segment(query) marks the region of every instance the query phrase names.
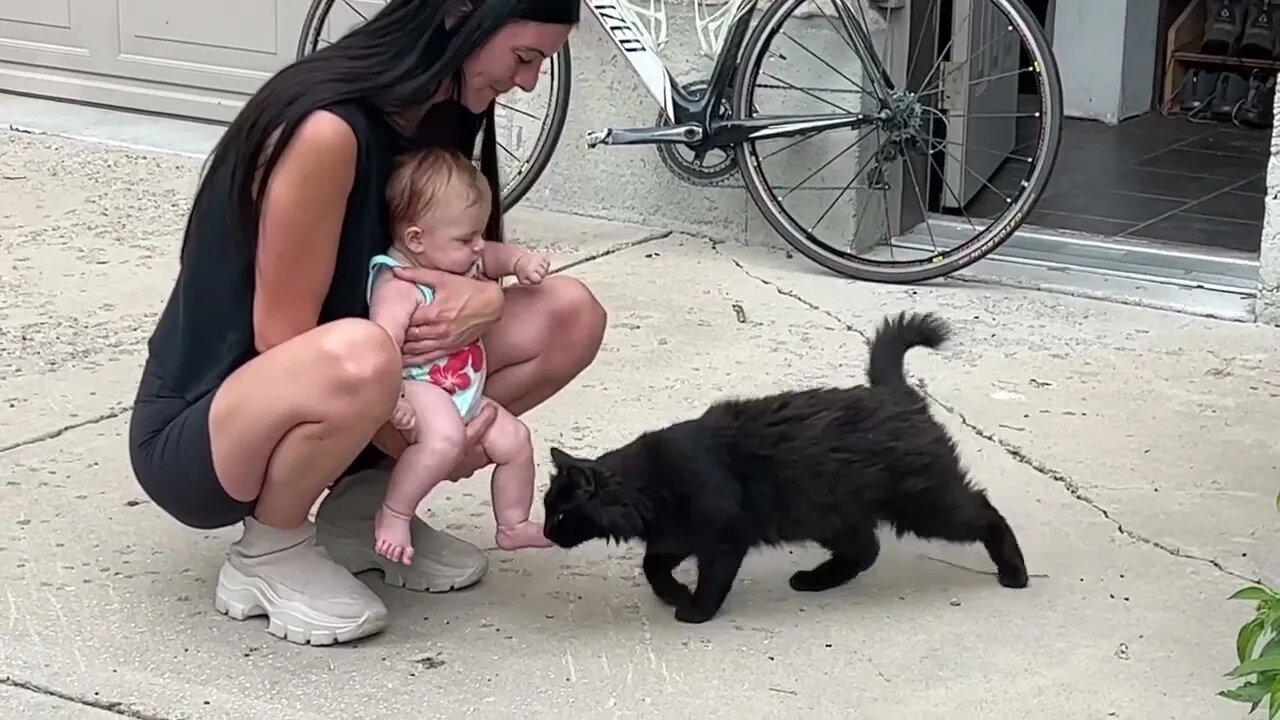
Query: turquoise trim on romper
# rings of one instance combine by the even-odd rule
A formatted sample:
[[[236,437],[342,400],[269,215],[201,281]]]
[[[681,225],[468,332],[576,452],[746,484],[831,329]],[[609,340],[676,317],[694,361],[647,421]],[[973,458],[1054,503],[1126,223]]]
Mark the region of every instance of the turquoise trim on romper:
[[[478,374],[468,368],[467,373],[471,376],[472,384],[464,390],[451,394],[454,403],[465,422],[469,422],[477,414],[480,407],[487,374],[487,352],[485,366]],[[386,254],[379,254],[370,259],[369,274],[366,289],[367,301],[371,296],[374,282],[379,272],[386,268],[403,267],[403,263]],[[427,365],[409,366],[402,369],[402,377],[407,380],[430,382],[430,371],[432,367],[445,365],[452,356],[434,360]],[[434,298],[434,290],[428,285],[416,284],[423,296],[425,304],[430,304]]]

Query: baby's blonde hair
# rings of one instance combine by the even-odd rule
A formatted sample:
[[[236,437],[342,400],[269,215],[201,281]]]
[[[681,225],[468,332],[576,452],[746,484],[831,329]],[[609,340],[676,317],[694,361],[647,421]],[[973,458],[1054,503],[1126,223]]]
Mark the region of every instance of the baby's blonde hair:
[[[397,157],[386,195],[393,229],[397,230],[435,212],[438,203],[449,203],[452,207],[459,209],[491,201],[491,192],[488,182],[478,169],[459,152],[440,148],[429,148]]]

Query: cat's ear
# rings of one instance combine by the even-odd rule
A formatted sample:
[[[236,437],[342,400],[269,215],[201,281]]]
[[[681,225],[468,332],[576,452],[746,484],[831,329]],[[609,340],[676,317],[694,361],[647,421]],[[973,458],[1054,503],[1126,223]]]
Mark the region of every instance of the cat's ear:
[[[550,451],[551,459],[555,466],[579,491],[588,496],[595,492],[595,469],[589,461],[577,458],[563,451],[556,447],[552,447]]]
[[[577,465],[574,457],[554,446],[550,450],[550,456],[554,465],[559,468],[567,468]]]

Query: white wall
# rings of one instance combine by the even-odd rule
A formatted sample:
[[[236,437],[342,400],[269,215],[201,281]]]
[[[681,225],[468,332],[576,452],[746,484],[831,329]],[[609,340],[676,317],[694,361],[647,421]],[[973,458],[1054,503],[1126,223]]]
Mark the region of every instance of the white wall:
[[[1062,78],[1065,114],[1069,117],[1099,120],[1111,124],[1145,112],[1152,107],[1154,76],[1158,61],[1156,57],[1160,0],[1066,0],[1057,3],[1053,34],[1053,46]]]

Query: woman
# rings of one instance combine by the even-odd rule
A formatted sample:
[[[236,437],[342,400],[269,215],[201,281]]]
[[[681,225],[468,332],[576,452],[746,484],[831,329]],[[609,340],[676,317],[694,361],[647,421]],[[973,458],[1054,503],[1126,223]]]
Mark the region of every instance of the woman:
[[[138,482],[159,507],[192,528],[245,525],[219,575],[214,605],[236,619],[266,613],[271,632],[305,644],[342,643],[377,632],[386,625],[386,607],[352,572],[381,567],[388,583],[438,592],[477,582],[488,566],[481,550],[415,521],[415,566],[401,570],[382,564],[372,549],[372,519],[386,482],[386,460],[403,449],[404,439],[389,425],[404,363],[421,363],[483,336],[491,356],[487,394],[519,415],[554,395],[593,360],[603,337],[606,314],[583,284],[558,275],[533,288],[509,288],[424,270],[405,271],[405,278],[435,285],[438,299],[415,316],[402,357],[384,331],[365,319],[367,262],[389,242],[384,192],[395,155],[420,143],[448,144],[470,154],[482,121],[481,167],[498,196],[493,101],[515,86],[532,91],[543,60],[561,47],[579,16],[579,0],[392,0],[379,14],[334,44],[280,71],[251,98],[215,148],[193,205],[183,243],[181,271],[153,335],[131,422],[130,453]],[[472,422],[469,453],[454,473],[464,476],[489,463],[473,441],[494,419],[490,411]],[[314,525],[306,518],[316,499],[340,477],[347,478],[325,497]],[[501,210],[496,202],[488,237],[501,240]]]

